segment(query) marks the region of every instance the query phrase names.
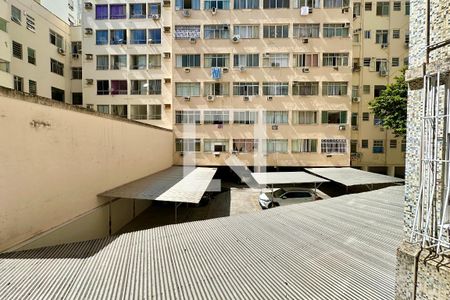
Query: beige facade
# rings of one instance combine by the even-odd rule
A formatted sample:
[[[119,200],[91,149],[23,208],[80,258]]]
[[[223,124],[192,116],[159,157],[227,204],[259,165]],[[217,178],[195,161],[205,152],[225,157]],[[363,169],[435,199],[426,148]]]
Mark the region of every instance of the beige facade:
[[[379,126],[380,122],[370,111],[369,102],[388,84],[394,82],[394,78],[399,75],[401,69],[407,66],[408,58],[409,28],[409,1],[394,1],[354,1],[353,6],[353,13],[355,17],[353,23],[353,58],[352,103],[351,165],[366,170],[385,173],[397,176],[404,176],[404,166],[406,146],[406,142],[403,138],[394,136],[390,130],[385,130]]]

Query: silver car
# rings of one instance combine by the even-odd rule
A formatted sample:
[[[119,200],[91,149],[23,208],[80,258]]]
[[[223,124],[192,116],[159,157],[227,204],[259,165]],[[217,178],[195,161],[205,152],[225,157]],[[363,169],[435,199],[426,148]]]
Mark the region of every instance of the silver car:
[[[309,202],[314,200],[319,199],[312,190],[307,189],[293,188],[280,188],[273,191],[273,199],[272,196],[272,192],[261,192],[259,196],[259,203],[263,209],[279,206]]]

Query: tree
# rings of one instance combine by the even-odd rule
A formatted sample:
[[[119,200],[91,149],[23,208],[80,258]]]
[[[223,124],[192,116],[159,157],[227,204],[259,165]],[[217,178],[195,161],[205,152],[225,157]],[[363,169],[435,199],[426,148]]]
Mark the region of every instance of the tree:
[[[372,111],[382,122],[382,126],[387,129],[391,129],[396,136],[406,136],[407,107],[407,97],[408,87],[405,81],[405,70],[402,70],[401,75],[397,76],[394,83],[387,85],[386,89],[382,91],[380,96],[371,101],[369,105]]]

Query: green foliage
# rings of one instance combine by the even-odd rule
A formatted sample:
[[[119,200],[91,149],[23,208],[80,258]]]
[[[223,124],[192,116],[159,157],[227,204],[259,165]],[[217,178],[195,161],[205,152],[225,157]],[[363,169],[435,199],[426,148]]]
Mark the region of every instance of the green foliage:
[[[396,136],[406,136],[407,107],[407,97],[408,87],[405,81],[405,70],[403,70],[401,75],[395,78],[395,82],[386,86],[385,90],[381,92],[381,95],[369,103],[369,105],[373,113],[382,120],[382,126],[387,129],[391,129]]]

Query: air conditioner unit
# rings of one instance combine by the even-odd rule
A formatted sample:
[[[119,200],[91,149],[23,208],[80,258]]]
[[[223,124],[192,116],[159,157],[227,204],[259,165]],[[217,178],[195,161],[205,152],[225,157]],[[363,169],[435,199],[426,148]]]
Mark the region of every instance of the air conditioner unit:
[[[309,43],[309,39],[305,38],[303,38],[302,41],[302,43],[306,43],[304,44]]]
[[[211,12],[213,16],[214,15],[217,13],[217,9],[218,8],[215,7],[211,8]]]
[[[339,130],[342,131],[346,130],[346,125],[339,125]]]
[[[240,36],[239,35],[235,35],[232,37],[232,41],[235,43],[238,43],[240,40]]]
[[[163,3],[163,7],[170,7],[171,3],[171,1],[169,0],[164,0]]]
[[[361,102],[360,101],[360,97],[355,96],[353,97],[352,98],[352,102],[357,103]]]
[[[350,28],[351,23],[350,25],[350,23],[345,23],[344,26],[344,28]]]
[[[166,59],[170,59],[171,55],[170,52],[164,52],[164,58]]]
[[[164,78],[164,83],[166,84],[171,83],[171,78]]]
[[[171,27],[169,26],[164,26],[164,33],[170,33],[171,31]]]
[[[207,95],[207,101],[211,101],[210,102],[214,101],[214,97],[215,99],[214,95]]]
[[[339,67],[338,66],[334,66],[333,69],[337,71],[339,70]]]
[[[88,35],[92,35],[93,33],[93,29],[91,28],[85,28],[85,34]]]
[[[65,55],[65,52],[63,48],[58,48],[57,50],[59,54],[64,55]]]
[[[156,20],[160,19],[160,15],[158,14],[151,14],[151,18],[154,20]]]
[[[302,72],[305,73],[309,73],[310,71],[310,69],[305,67],[305,68],[302,69]]]
[[[383,49],[388,48],[388,44],[386,43],[382,44],[381,45],[382,50]]]
[[[89,85],[93,85],[94,80],[92,79],[86,79],[86,84]]]
[[[218,157],[219,155],[220,157],[220,152],[213,152],[214,156]]]
[[[358,126],[354,125],[352,127],[353,132],[354,131],[358,131]]]
[[[184,67],[184,72],[188,73],[192,70],[188,67],[186,67],[185,69]]]
[[[183,157],[185,155],[183,154],[185,153],[181,152],[179,153],[180,157]]]
[[[272,101],[273,100],[273,96],[267,96],[267,101]]]
[[[223,26],[223,30],[229,30],[229,25],[228,24],[224,24]]]
[[[78,59],[79,58],[79,54],[77,53],[73,53],[72,56],[73,59]]]
[[[93,8],[93,4],[90,2],[85,2],[84,5],[85,9],[92,9]]]
[[[348,13],[349,11],[349,7],[342,7],[342,13]]]
[[[86,104],[86,109],[91,111],[95,111],[94,108],[94,104]]]
[[[387,71],[385,70],[380,70],[379,72],[379,76],[383,77],[387,76]]]
[[[243,99],[245,101],[249,101],[250,99],[250,97],[248,96],[244,96]]]
[[[189,39],[189,40],[191,44],[195,44],[197,39],[193,37],[192,37],[190,38]]]
[[[189,96],[185,96],[184,99],[186,101],[190,101],[191,99],[191,97]]]
[[[263,55],[263,58],[269,58],[270,57],[270,53],[263,53],[262,57]]]
[[[278,130],[278,125],[272,125],[272,130]]]
[[[93,60],[93,54],[86,54],[85,56],[86,60]]]
[[[225,73],[229,72],[229,68],[227,67],[223,67],[222,69],[223,73]]]
[[[240,72],[244,72],[245,70],[245,66],[239,66],[239,70]]]
[[[191,15],[190,10],[183,10],[183,16],[186,17],[190,17]]]

